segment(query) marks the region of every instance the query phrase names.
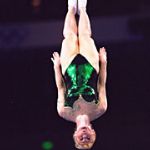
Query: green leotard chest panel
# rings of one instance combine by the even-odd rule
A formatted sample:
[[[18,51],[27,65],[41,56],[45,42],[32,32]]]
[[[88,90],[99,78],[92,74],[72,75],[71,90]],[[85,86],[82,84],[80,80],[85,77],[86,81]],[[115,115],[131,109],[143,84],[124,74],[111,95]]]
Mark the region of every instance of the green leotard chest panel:
[[[66,97],[65,106],[68,106],[73,107],[73,103],[78,99],[79,95],[83,95],[81,96],[88,102],[92,102],[93,100],[97,103],[98,102],[97,97],[97,82],[98,76],[95,70],[91,64],[82,56],[81,55],[77,55],[70,65],[68,67],[65,73],[64,78],[66,86],[67,91],[66,92]]]

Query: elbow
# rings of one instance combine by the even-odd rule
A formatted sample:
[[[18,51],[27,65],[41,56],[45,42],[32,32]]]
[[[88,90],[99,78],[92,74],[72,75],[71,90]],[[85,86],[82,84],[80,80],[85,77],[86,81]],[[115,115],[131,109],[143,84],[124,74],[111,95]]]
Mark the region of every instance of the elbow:
[[[106,93],[104,88],[103,91],[101,91],[99,95],[100,107],[101,112],[104,113],[107,111],[107,107],[108,107]]]
[[[107,111],[108,106],[107,101],[101,104],[101,110],[103,114]]]
[[[60,117],[63,117],[64,111],[62,108],[63,107],[57,107],[57,112]]]
[[[106,103],[103,107],[104,113],[108,110],[107,109],[108,105]]]

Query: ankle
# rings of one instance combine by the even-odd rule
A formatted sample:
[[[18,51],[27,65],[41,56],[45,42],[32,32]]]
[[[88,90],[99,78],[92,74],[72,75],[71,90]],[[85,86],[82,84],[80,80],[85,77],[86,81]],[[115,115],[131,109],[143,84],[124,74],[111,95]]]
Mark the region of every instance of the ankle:
[[[80,12],[86,12],[86,7],[81,7],[77,10]]]
[[[75,14],[76,14],[76,8],[73,6],[68,6],[68,12]]]
[[[85,13],[86,12],[86,8],[85,7],[81,7],[79,9],[78,7],[78,12],[77,12],[79,16],[81,13]]]

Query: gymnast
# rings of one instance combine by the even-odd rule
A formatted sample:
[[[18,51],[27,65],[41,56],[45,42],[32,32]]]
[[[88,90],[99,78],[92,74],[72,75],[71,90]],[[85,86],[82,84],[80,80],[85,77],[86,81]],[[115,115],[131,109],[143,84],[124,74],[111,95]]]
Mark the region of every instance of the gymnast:
[[[106,51],[104,47],[100,48],[99,53],[97,50],[94,41],[91,37],[91,30],[90,21],[86,11],[87,0],[68,0],[68,11],[66,15],[63,32],[64,38],[62,45],[60,56],[59,56],[58,52],[54,52],[51,60],[53,61],[54,67],[56,85],[58,90],[57,111],[60,116],[69,121],[76,123],[76,129],[73,135],[73,138],[75,143],[75,147],[79,149],[90,149],[93,145],[96,139],[96,134],[90,122],[103,115],[107,108],[106,86],[107,70],[107,56]],[[77,25],[75,15],[77,14],[79,15],[79,19],[78,28]]]

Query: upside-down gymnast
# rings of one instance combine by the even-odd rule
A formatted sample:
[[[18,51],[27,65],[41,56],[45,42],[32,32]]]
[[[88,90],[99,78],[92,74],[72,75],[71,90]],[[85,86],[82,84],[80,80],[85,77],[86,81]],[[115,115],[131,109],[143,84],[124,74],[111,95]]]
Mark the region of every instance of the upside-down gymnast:
[[[76,123],[76,129],[73,135],[74,140],[76,148],[81,149],[90,149],[93,145],[96,138],[96,134],[90,122],[96,119],[102,115],[106,111],[107,107],[106,86],[107,66],[107,60],[106,51],[104,47],[97,51],[94,41],[91,37],[91,32],[90,21],[86,11],[87,0],[72,0],[68,0],[68,11],[66,15],[63,32],[64,38],[62,45],[60,57],[58,53],[54,51],[52,59],[54,65],[55,79],[58,90],[57,110],[59,115],[65,119],[72,122]],[[79,23],[77,28],[77,25],[75,15],[78,13],[79,15]]]

